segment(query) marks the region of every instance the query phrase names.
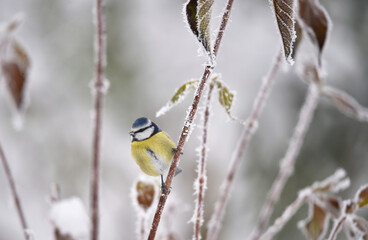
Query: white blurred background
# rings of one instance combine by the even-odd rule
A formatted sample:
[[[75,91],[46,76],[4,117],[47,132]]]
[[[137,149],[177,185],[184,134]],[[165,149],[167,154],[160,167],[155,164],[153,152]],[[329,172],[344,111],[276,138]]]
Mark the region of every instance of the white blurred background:
[[[7,22],[20,12],[24,17],[23,24],[17,29],[15,36],[28,52],[31,62],[27,92],[29,103],[22,132],[13,128],[13,110],[2,80],[0,84],[0,140],[10,163],[29,225],[37,240],[53,239],[52,227],[49,220],[49,199],[51,183],[60,183],[62,197],[80,196],[88,211],[90,182],[92,141],[92,97],[89,85],[94,75],[93,47],[94,31],[92,23],[92,1],[0,0],[0,22]],[[141,173],[130,155],[130,137],[128,133],[132,123],[137,117],[146,116],[154,121],[176,141],[181,131],[192,94],[182,103],[160,118],[155,118],[155,114],[171,97],[175,89],[186,81],[201,77],[205,57],[198,57],[198,44],[183,20],[182,10],[185,0],[105,0],[107,40],[107,61],[106,76],[111,84],[105,99],[103,120],[101,194],[101,239],[135,239],[137,217],[130,198],[132,185]],[[284,68],[278,75],[259,123],[259,129],[249,145],[237,175],[219,239],[242,239],[250,233],[267,192],[278,171],[278,162],[283,155],[297,120],[299,108],[303,102],[307,87],[295,74],[295,68]],[[339,167],[345,168],[352,181],[351,187],[342,193],[343,198],[351,198],[360,185],[368,183],[368,125],[342,115],[325,98],[321,100],[297,162],[295,173],[289,181],[273,216],[277,217],[295,197],[298,190],[333,173]],[[230,21],[220,48],[216,70],[230,88],[237,92],[232,112],[241,119],[247,118],[263,76],[265,76],[281,43],[268,1],[235,1]],[[356,98],[363,105],[368,107],[368,4],[366,0],[336,1],[320,0],[330,14],[333,26],[324,51],[323,63],[327,74],[327,83],[345,91]],[[209,219],[219,192],[218,187],[223,179],[242,128],[238,123],[229,121],[225,112],[214,99],[210,129],[208,168],[208,187],[205,200],[205,227]],[[194,203],[193,188],[197,157],[195,149],[200,143],[198,137],[201,131],[196,127],[185,147],[180,163],[183,172],[174,179],[170,201],[179,203],[173,228],[182,239],[191,239],[192,225],[188,222],[192,216]],[[0,240],[12,240],[23,239],[22,233],[4,171],[0,169]],[[275,239],[300,239],[302,235],[295,225],[308,214],[305,206]],[[215,1],[212,29],[216,31],[226,0]],[[201,117],[197,114],[196,125],[200,124]]]

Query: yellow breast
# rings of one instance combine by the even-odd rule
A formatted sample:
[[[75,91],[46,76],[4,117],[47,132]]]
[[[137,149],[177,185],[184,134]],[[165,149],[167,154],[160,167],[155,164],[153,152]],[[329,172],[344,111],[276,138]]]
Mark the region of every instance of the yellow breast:
[[[174,153],[173,149],[177,148],[175,144],[164,132],[160,132],[145,140],[141,141],[136,141],[131,143],[131,151],[132,155],[136,162],[144,173],[148,175],[154,176],[158,176],[164,173],[164,171],[168,168],[173,157]]]

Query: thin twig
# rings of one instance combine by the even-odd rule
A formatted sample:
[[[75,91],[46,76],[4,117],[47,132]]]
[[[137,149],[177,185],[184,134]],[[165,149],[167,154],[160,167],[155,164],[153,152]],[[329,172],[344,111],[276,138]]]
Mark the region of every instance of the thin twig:
[[[269,227],[265,233],[258,239],[262,240],[266,240],[270,239],[283,228],[283,227],[295,214],[300,208],[305,201],[307,196],[303,196],[299,195],[297,199],[286,208],[280,217],[276,219],[273,225]]]
[[[18,215],[19,218],[23,229],[24,236],[26,240],[30,240],[32,238],[31,237],[28,233],[28,227],[22,207],[19,196],[16,189],[15,182],[10,169],[7,159],[0,143],[0,156],[4,169],[6,176],[8,180],[11,191]]]
[[[97,240],[99,232],[99,195],[100,161],[100,155],[102,119],[104,88],[105,81],[104,77],[105,59],[106,50],[105,47],[105,36],[104,21],[102,9],[102,0],[96,0],[95,7],[95,20],[96,34],[95,38],[96,44],[95,54],[96,58],[96,77],[94,85],[95,94],[94,113],[94,121],[93,152],[91,186],[91,219],[92,223],[91,232],[91,240]]]
[[[319,90],[317,86],[312,82],[309,87],[308,93],[304,104],[301,109],[299,119],[294,131],[293,135],[290,141],[288,148],[284,157],[280,163],[280,169],[278,175],[275,180],[269,192],[264,206],[262,207],[259,219],[256,226],[251,238],[253,240],[259,239],[261,233],[265,227],[274,209],[275,204],[279,199],[282,191],[287,181],[292,174],[294,170],[295,162],[305,137],[306,132],[307,132],[319,99]]]
[[[345,215],[339,219],[336,223],[331,231],[331,233],[328,239],[329,240],[335,240],[343,224],[346,219],[346,215]]]
[[[206,188],[207,180],[206,173],[207,148],[208,125],[210,114],[210,108],[211,98],[214,87],[214,82],[212,81],[209,86],[205,111],[204,112],[203,128],[202,137],[202,145],[200,154],[200,158],[198,162],[198,176],[196,180],[197,181],[196,186],[197,197],[196,200],[196,207],[194,215],[194,232],[193,239],[197,240],[201,239],[200,231],[203,220],[203,202]]]
[[[207,236],[207,240],[213,240],[217,238],[218,233],[224,213],[225,207],[230,194],[230,190],[233,183],[233,179],[236,171],[240,162],[242,156],[253,134],[257,124],[258,118],[261,112],[273,81],[279,68],[282,56],[282,51],[280,50],[276,56],[274,60],[271,68],[268,74],[264,80],[256,98],[252,111],[245,127],[242,135],[231,162],[230,167],[228,171],[227,176],[222,185],[223,187],[218,202],[217,201],[215,211],[213,214],[210,223]]]
[[[144,240],[145,238],[145,233],[146,229],[145,231],[146,214],[144,213],[145,214],[141,214],[140,224],[139,233],[139,239]]]
[[[167,189],[170,189],[171,185],[179,160],[180,155],[183,148],[191,127],[192,123],[197,111],[199,102],[205,85],[215,66],[210,64],[206,66],[200,82],[196,90],[195,96],[191,106],[190,111],[186,118],[179,140],[177,147],[177,150],[173,158],[168,174],[165,184],[166,184]],[[168,191],[162,193],[155,213],[148,239],[151,240],[155,239],[156,233],[167,198],[170,192]],[[233,3],[234,0],[229,0],[222,18],[222,20],[219,31],[217,35],[215,44],[214,49],[214,55],[216,58],[218,51],[223,35],[224,31],[227,25]]]

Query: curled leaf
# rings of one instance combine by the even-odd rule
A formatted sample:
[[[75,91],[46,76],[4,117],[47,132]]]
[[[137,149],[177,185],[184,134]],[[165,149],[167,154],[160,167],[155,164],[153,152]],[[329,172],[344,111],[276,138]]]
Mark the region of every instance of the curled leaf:
[[[358,190],[356,200],[359,207],[360,208],[361,208],[367,205],[368,203],[368,185],[366,185],[362,187]]]
[[[319,64],[321,61],[321,56],[322,52],[326,39],[329,27],[330,26],[328,14],[324,7],[320,4],[318,0],[299,0],[299,14],[302,20],[308,28],[308,33],[313,42],[318,49],[318,53]]]
[[[215,81],[217,89],[218,89],[218,100],[220,104],[225,110],[232,119],[234,118],[231,114],[230,109],[231,109],[235,93],[234,92],[229,90],[228,88],[222,81],[218,80],[219,76],[217,75],[215,75],[212,80]]]
[[[368,121],[368,110],[367,108],[360,105],[353,97],[342,91],[335,89],[331,87],[324,87],[322,91],[324,95],[328,97],[337,108],[339,110],[343,113],[348,116],[356,119],[360,121]]]
[[[199,82],[199,80],[192,80],[183,84],[175,93],[168,103],[164,106],[156,113],[156,117],[158,117],[165,114],[168,111],[177,104],[181,102],[185,98],[188,93],[196,88]]]
[[[293,43],[296,37],[294,24],[295,22],[295,0],[273,0],[273,8],[278,28],[281,35],[285,57],[289,64],[293,64],[292,54],[293,50]]]
[[[312,240],[322,239],[328,227],[328,213],[322,208],[316,204],[310,204],[309,207],[310,215],[306,221],[302,224],[302,228],[303,232],[307,235],[308,239],[314,239]]]
[[[185,10],[188,24],[194,35],[196,36],[198,40],[203,46],[208,55],[210,56],[212,55],[211,42],[211,37],[210,24],[212,8],[214,0],[189,0],[185,5]]]
[[[1,63],[1,69],[9,91],[12,98],[18,110],[22,109],[24,101],[24,91],[27,79],[27,76],[30,63],[28,56],[26,52],[22,46],[15,40],[11,38],[11,41],[7,48],[9,48],[5,56],[0,56],[4,59]]]

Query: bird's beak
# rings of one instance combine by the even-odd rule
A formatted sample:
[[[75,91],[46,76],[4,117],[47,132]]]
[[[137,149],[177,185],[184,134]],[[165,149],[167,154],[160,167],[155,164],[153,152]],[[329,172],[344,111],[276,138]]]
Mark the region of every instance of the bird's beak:
[[[131,131],[128,133],[132,136],[135,134],[133,133],[135,132]]]

